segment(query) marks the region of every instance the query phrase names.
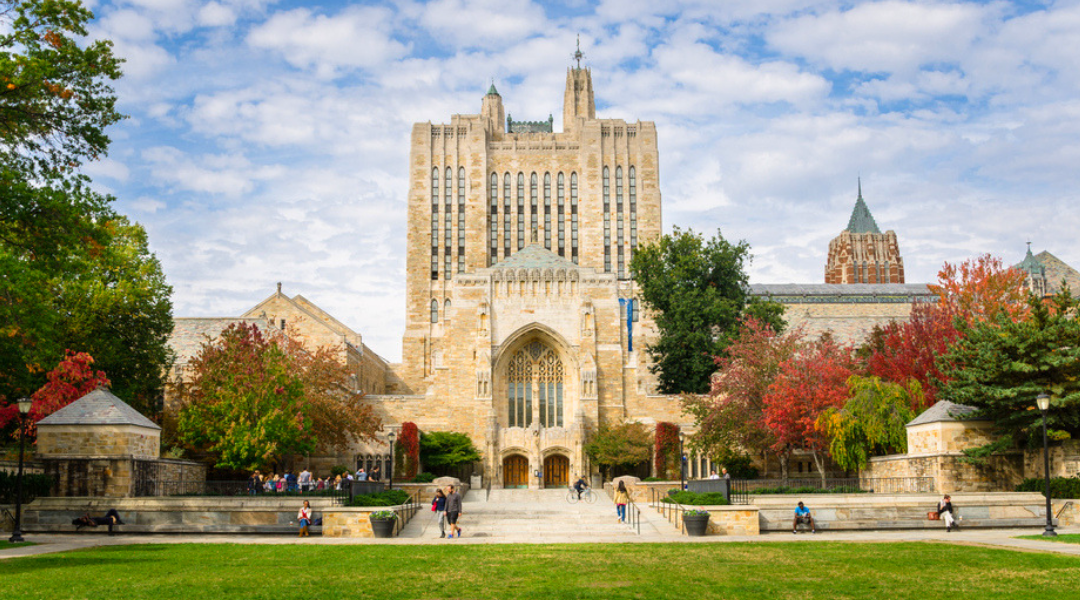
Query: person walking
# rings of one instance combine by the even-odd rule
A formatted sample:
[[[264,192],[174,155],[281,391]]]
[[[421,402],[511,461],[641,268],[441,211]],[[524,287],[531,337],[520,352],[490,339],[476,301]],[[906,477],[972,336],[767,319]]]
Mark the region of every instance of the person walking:
[[[624,481],[620,480],[613,499],[616,506],[618,518],[621,523],[626,523],[626,507],[629,501],[629,494]]]
[[[446,520],[450,527],[450,533],[447,538],[461,537],[462,535],[462,530],[458,525],[458,520],[462,512],[462,498],[454,486],[448,486],[449,493],[446,498]]]
[[[297,517],[300,528],[298,537],[308,537],[309,533],[308,529],[311,523],[312,517],[312,511],[308,500],[304,500],[303,504],[298,513]]]
[[[432,502],[433,511],[436,513],[436,518],[438,522],[440,533],[440,538],[445,538],[446,536],[445,528],[446,520],[446,495],[441,488],[437,489]]]

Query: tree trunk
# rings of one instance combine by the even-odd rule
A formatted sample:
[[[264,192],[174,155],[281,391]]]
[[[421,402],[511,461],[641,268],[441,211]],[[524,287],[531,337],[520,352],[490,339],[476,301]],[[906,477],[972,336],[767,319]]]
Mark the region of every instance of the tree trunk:
[[[780,465],[782,485],[786,486],[788,484],[789,474],[789,463],[788,459],[791,451],[786,450],[779,453],[778,456]]]
[[[823,489],[825,488],[826,482],[825,463],[823,455],[816,451],[810,451],[815,465],[820,475]]]

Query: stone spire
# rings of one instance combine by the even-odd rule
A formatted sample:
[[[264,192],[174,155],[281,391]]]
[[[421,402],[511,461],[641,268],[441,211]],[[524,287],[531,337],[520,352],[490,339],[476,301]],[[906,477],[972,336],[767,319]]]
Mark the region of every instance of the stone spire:
[[[1039,260],[1035,258],[1031,250],[1031,242],[1028,241],[1026,255],[1023,261],[1015,267],[1025,273],[1025,284],[1029,291],[1039,297],[1045,296],[1047,292],[1046,277],[1046,268]]]
[[[488,130],[494,132],[505,133],[505,115],[501,97],[496,88],[492,79],[490,86],[482,101],[482,106],[481,115],[487,122]]]
[[[575,131],[579,128],[578,119],[595,119],[595,102],[590,69],[581,67],[581,61],[584,57],[584,53],[580,49],[580,38],[577,49],[572,55],[578,66],[568,68],[564,98],[563,128],[565,132]]]
[[[861,191],[861,176],[858,180],[858,194],[856,202],[846,230],[853,233],[873,233],[877,234],[881,233],[864,200]]]

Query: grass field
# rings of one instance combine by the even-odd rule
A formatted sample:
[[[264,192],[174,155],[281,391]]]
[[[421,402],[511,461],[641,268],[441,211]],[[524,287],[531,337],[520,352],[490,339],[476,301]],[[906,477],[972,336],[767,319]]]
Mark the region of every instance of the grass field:
[[[453,598],[528,599],[587,598],[696,599],[700,598],[809,599],[907,599],[946,598],[1009,599],[1068,597],[1080,587],[1080,557],[933,543],[784,543],[724,544],[625,544],[545,546],[519,545],[408,546],[194,545],[140,545],[108,547],[0,561],[0,599],[221,599],[232,598],[277,600],[325,598]]]
[[[1054,537],[1044,537],[1041,535],[1017,536],[1021,539],[1028,539],[1046,541],[1052,541],[1076,544],[1080,544],[1080,534],[1060,534]]]
[[[12,544],[6,538],[1,540],[0,541],[0,551],[5,549],[26,546],[34,545],[34,542],[23,542]]]

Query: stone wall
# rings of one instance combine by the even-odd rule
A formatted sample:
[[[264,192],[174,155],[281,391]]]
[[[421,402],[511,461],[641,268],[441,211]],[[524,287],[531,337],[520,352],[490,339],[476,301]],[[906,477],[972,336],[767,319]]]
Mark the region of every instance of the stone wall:
[[[121,498],[153,494],[153,482],[205,481],[207,465],[191,461],[165,459],[143,460],[126,457],[93,457],[75,456],[71,457],[51,457],[43,460],[45,471],[53,477],[56,483],[52,495],[60,497],[94,497]]]
[[[1075,477],[1080,476],[1080,440],[1067,440],[1049,448],[1050,466],[1050,477]],[[1024,478],[1044,478],[1044,460],[1042,448],[1025,450],[1024,455]]]
[[[157,459],[160,451],[160,430],[130,425],[39,425],[38,436],[35,455],[40,459],[58,456],[73,457],[88,457],[121,456],[142,459]]]
[[[935,482],[935,490],[942,493],[957,492],[988,492],[1011,491],[1024,479],[1023,453],[1015,452],[987,458],[986,465],[972,465],[961,461],[963,453],[942,453],[917,456],[895,455],[871,458],[867,467],[860,475],[869,478],[918,477],[933,477]]]

